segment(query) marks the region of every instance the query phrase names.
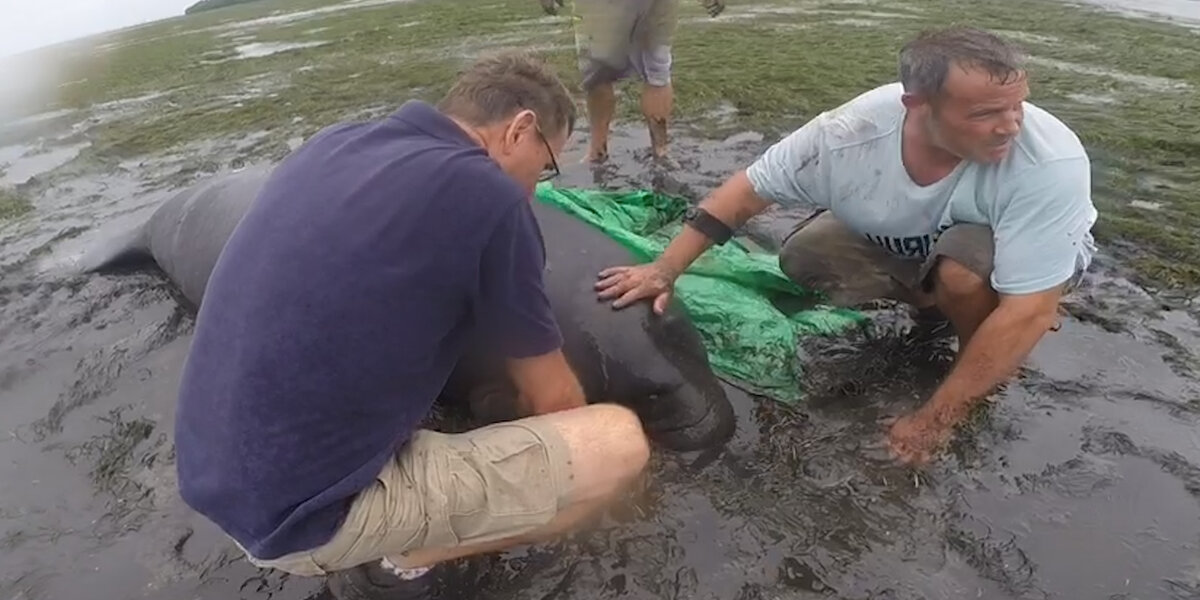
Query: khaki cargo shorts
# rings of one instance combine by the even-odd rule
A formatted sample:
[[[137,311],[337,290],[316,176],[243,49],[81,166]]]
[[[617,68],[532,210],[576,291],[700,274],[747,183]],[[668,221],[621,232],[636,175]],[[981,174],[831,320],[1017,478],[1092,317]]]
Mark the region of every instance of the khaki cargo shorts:
[[[247,559],[259,567],[272,568],[303,576],[321,576],[387,557],[394,558],[418,549],[447,548],[485,543],[526,534],[549,523],[569,502],[572,474],[569,449],[556,428],[546,419],[533,417],[491,425],[456,435],[419,429],[401,451],[388,461],[373,483],[357,495],[340,530],[324,546],[271,560]]]
[[[671,82],[671,45],[678,21],[679,0],[575,0],[574,7],[576,44],[583,88],[589,89],[598,84],[612,82],[636,73],[646,83],[656,86],[665,86]]]
[[[994,264],[994,239],[991,227],[975,224],[957,224],[942,232],[924,260],[903,259],[888,252],[847,228],[828,211],[822,210],[801,222],[784,242],[780,255],[780,269],[798,285],[824,292],[831,303],[840,306],[853,306],[884,298],[918,305],[932,290],[929,276],[939,257],[947,257],[959,263],[986,281],[990,279]],[[1078,270],[1066,285],[1064,293],[1075,289],[1084,273]]]

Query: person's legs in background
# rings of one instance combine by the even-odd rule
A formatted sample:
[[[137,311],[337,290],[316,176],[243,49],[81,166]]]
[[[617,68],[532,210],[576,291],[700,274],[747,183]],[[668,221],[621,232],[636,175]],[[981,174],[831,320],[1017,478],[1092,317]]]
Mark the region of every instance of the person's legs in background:
[[[587,106],[590,131],[588,151],[584,161],[596,163],[604,162],[608,157],[608,136],[615,109],[616,101],[613,81],[609,80],[594,84],[584,88],[587,92]]]
[[[608,138],[616,104],[614,84],[630,72],[630,53],[632,46],[632,32],[639,17],[638,2],[631,0],[620,0],[613,2],[602,0],[576,0],[574,8],[577,20],[575,31],[578,61],[583,89],[585,93],[590,131],[588,151],[584,161],[598,163],[608,158]]]
[[[668,128],[673,109],[672,60],[672,41],[678,21],[678,0],[654,0],[644,17],[640,20],[635,34],[636,48],[632,53],[631,60],[643,79],[641,109],[649,131],[652,154],[655,159],[665,159],[668,151]]]
[[[672,111],[673,97],[673,89],[670,76],[671,51],[669,46],[660,46],[652,50],[641,52],[638,60],[641,64],[639,69],[644,73],[641,100],[641,109],[649,131],[652,154],[655,159],[664,159],[668,154],[668,126]]]

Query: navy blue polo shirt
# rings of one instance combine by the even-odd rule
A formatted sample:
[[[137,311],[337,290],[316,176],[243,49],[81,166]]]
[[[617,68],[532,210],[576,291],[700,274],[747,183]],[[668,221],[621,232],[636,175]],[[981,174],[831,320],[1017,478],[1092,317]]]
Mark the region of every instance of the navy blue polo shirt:
[[[181,383],[176,424],[177,465],[181,495],[188,505],[214,522],[255,557],[268,559],[321,546],[336,532],[355,494],[368,485],[426,416],[462,352],[467,336],[485,335],[513,358],[554,351],[562,343],[543,285],[544,252],[528,194],[453,122],[425,102],[411,101],[380,121],[340,124],[323,130],[279,164],[226,245],[208,283]]]

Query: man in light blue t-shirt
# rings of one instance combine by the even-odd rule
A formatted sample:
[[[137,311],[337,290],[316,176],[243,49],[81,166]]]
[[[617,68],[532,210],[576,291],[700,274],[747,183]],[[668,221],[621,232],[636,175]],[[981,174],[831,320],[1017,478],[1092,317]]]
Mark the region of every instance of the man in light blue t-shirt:
[[[890,446],[905,461],[925,462],[944,443],[974,402],[988,394],[1017,368],[1043,335],[1056,324],[1058,301],[1088,268],[1095,248],[1090,231],[1097,214],[1090,197],[1090,160],[1076,135],[1053,115],[1025,101],[1029,92],[1022,54],[1006,41],[978,29],[956,28],[921,34],[900,52],[900,82],[878,87],[818,116],[775,144],[745,170],[735,174],[687,215],[688,224],[657,260],[644,265],[611,267],[600,274],[599,295],[619,308],[643,298],[653,298],[657,311],[665,307],[674,281],[711,243],[722,243],[736,228],[771,205],[806,205],[819,209],[788,237],[780,254],[781,270],[799,284],[823,290],[834,304],[851,306],[879,298],[894,299],[950,320],[959,339],[959,355],[950,374],[921,409],[894,422],[889,433]]]

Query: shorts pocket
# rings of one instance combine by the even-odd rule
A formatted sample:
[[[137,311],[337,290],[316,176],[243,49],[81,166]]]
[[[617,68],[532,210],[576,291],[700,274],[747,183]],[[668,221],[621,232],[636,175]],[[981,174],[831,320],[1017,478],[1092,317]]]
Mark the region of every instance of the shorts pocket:
[[[387,556],[399,555],[409,550],[424,532],[424,520],[417,494],[412,492],[412,486],[404,486],[405,474],[390,463],[374,483],[360,492],[339,531],[330,542],[312,553],[313,559],[319,566],[329,571],[346,569]]]
[[[525,534],[549,522],[557,514],[558,500],[548,450],[533,433],[522,427],[507,424],[492,428],[483,435],[476,436],[449,457],[445,478],[446,488],[448,528],[459,544],[477,544]]]
[[[310,554],[312,561],[319,567],[329,573],[352,568],[367,560],[357,560],[362,548],[372,533],[363,531],[359,523],[351,521],[355,515],[351,514],[339,530],[330,541],[314,550]]]

